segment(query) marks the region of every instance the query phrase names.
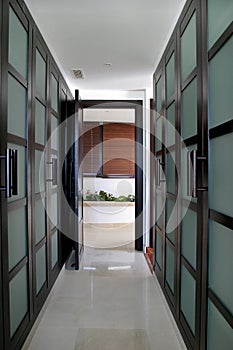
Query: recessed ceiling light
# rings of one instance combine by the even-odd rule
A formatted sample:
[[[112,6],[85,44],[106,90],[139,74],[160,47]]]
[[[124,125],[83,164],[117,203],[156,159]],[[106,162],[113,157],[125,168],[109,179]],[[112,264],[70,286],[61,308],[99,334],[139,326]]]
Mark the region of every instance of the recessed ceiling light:
[[[108,68],[112,66],[112,63],[108,62],[104,64],[105,67],[109,67]]]

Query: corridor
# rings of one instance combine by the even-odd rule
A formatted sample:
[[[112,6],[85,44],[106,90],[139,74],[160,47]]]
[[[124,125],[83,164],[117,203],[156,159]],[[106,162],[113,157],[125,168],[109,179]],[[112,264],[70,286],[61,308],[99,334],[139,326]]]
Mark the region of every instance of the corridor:
[[[186,349],[157,281],[151,274],[143,254],[139,252],[116,250],[100,250],[86,247],[84,254],[80,271],[70,271],[63,269],[35,325],[22,350],[124,350],[165,350],[169,349],[178,350]]]

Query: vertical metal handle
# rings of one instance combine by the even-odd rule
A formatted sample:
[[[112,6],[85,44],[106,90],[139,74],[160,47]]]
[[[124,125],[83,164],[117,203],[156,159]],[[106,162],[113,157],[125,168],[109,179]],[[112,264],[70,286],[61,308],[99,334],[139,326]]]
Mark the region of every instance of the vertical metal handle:
[[[55,186],[58,184],[57,175],[57,166],[58,162],[57,158],[53,158],[52,161],[52,185]]]
[[[57,168],[58,161],[57,158],[52,158],[52,160],[53,161],[49,162],[46,163],[52,165],[52,177],[51,179],[47,179],[47,182],[51,182],[53,186],[54,186],[58,185]]]
[[[18,195],[18,162],[18,150],[13,149],[11,153],[12,165],[12,195]]]
[[[155,163],[156,167],[155,171],[156,181],[156,187],[159,187],[160,185],[161,180],[160,167],[160,160],[158,159],[156,159],[156,165]]]
[[[5,161],[5,186],[0,187],[0,191],[5,191],[5,194],[6,198],[9,198],[13,195],[17,195],[18,193],[18,169],[17,165],[18,161],[18,151],[14,149],[13,150],[9,149],[6,149],[5,156],[0,156],[0,159],[4,159]]]
[[[193,150],[187,153],[187,195],[196,198],[197,196],[197,184],[196,180],[197,176],[197,151],[195,150]]]

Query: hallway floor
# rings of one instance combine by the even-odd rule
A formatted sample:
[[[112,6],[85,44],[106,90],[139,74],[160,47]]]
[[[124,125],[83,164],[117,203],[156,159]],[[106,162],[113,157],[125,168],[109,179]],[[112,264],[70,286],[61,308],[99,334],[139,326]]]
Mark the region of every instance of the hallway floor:
[[[23,349],[36,350],[159,350],[179,350],[186,349],[181,337],[165,301],[157,281],[151,274],[143,254],[139,252],[130,252],[118,250],[104,250],[89,248],[85,248],[81,271],[70,271],[63,269],[47,302],[39,317],[38,321],[28,338]]]

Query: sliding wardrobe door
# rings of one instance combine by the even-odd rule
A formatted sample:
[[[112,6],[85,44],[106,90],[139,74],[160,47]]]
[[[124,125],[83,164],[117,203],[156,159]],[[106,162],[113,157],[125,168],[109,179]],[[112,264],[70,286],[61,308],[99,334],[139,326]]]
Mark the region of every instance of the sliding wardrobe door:
[[[5,349],[16,346],[20,338],[22,331],[28,324],[31,316],[32,310],[30,303],[30,296],[31,290],[29,277],[31,272],[30,257],[30,228],[28,219],[31,214],[31,207],[29,187],[30,172],[29,159],[29,148],[30,140],[27,126],[30,121],[30,114],[28,110],[28,98],[31,89],[30,82],[30,53],[31,30],[27,19],[14,1],[11,5],[4,3],[4,24],[5,30],[9,29],[8,33],[4,33],[4,52],[6,55],[3,60],[4,73],[3,78],[5,92],[3,98],[3,113],[6,117],[3,124],[6,128],[4,132],[1,152],[5,153],[5,182],[6,190],[2,197],[3,233],[2,246],[3,252],[3,277],[4,299],[4,313]]]
[[[47,202],[47,198],[45,176],[45,159],[43,156],[44,150],[47,140],[47,123],[48,117],[47,98],[47,77],[48,65],[46,52],[36,35],[35,38],[33,52],[33,96],[34,94],[32,110],[33,110],[32,117],[33,142],[32,153],[32,205],[33,213],[32,230],[33,234],[32,238],[33,248],[33,285],[35,310],[39,310],[42,304],[48,289],[47,256],[47,219],[45,207]],[[43,173],[40,178],[40,167]],[[40,164],[42,160],[44,164]]]
[[[204,182],[205,178],[207,159],[207,151],[204,145],[203,136],[208,137],[204,133],[203,125],[207,124],[202,113],[202,90],[201,59],[202,57],[200,35],[200,10],[198,5],[193,2],[182,20],[179,30],[179,42],[178,46],[179,50],[179,97],[180,101],[178,118],[179,130],[181,136],[180,147],[180,179],[181,199],[180,216],[182,220],[179,229],[179,257],[180,261],[178,273],[179,292],[180,298],[178,302],[179,308],[179,318],[187,341],[191,349],[199,349],[200,335],[201,286],[201,282],[202,234],[206,228],[203,225],[203,216],[205,213],[204,205],[207,194],[207,188]]]
[[[208,27],[209,93],[209,201],[209,226],[208,247],[209,251],[208,264],[208,288],[207,311],[207,337],[206,342],[208,350],[222,349],[223,350],[229,350],[233,348],[233,280],[232,276],[233,264],[232,252],[233,250],[233,207],[232,203],[233,193],[233,187],[232,183],[233,175],[233,158],[232,154],[233,144],[233,101],[232,97],[233,87],[233,67],[232,63],[233,49],[233,27],[232,23],[233,15],[233,4],[230,0],[219,3],[215,0],[209,0],[207,9],[208,19]]]
[[[163,104],[164,98],[164,77],[163,70],[161,67],[155,77],[154,86],[155,112],[155,161],[154,165],[155,169],[155,230],[154,265],[155,271],[161,284],[164,285],[164,270],[165,260],[164,256],[165,238],[164,229],[165,231],[165,188],[164,165],[164,161],[165,157],[164,152],[164,122],[163,118],[164,112]]]

